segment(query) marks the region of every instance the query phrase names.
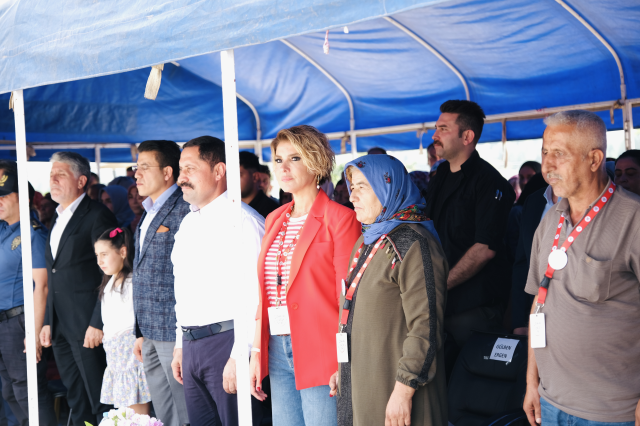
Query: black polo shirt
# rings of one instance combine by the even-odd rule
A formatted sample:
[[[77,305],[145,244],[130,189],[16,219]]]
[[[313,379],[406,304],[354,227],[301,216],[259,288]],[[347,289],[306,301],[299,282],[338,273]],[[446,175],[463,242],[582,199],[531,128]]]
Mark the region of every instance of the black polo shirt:
[[[252,208],[265,218],[273,211],[277,209],[280,205],[272,199],[264,194],[263,190],[259,190],[257,194],[254,198],[248,205]]]
[[[429,184],[426,199],[427,203],[426,215],[433,220],[440,239],[451,270],[475,243],[487,244],[497,254],[478,274],[448,292],[446,314],[456,314],[476,307],[493,305],[499,303],[506,304],[509,295],[511,268],[507,260],[504,240],[509,212],[515,200],[515,192],[506,179],[492,166],[480,157],[476,150],[457,172],[452,174],[448,160],[441,164]]]

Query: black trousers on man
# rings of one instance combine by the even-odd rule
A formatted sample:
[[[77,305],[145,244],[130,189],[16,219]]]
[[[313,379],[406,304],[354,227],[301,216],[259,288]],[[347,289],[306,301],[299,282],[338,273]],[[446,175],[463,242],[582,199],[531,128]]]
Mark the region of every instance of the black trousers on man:
[[[0,375],[2,379],[2,395],[9,405],[13,413],[22,426],[29,425],[28,400],[27,369],[26,355],[24,349],[25,330],[24,325],[24,313],[0,322]],[[57,422],[53,406],[53,399],[47,388],[46,375],[46,360],[42,359],[37,365],[39,422],[43,426],[56,426]]]
[[[95,425],[99,424],[102,419],[102,414],[114,407],[100,403],[100,396],[104,372],[106,367],[106,355],[102,346],[92,349],[83,347],[84,341],[68,338],[59,325],[54,328],[54,335],[52,341],[53,350],[59,372],[63,383],[67,389],[67,400],[72,411],[71,416],[74,426],[84,426],[86,422]]]

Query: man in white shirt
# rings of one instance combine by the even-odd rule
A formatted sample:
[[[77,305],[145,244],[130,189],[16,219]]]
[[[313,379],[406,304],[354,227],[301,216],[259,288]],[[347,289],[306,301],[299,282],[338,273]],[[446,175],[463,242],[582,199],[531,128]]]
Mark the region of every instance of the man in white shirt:
[[[116,218],[109,209],[85,195],[85,189],[90,176],[90,167],[87,159],[73,152],[58,152],[53,155],[50,182],[52,199],[59,203],[54,216],[45,254],[48,276],[48,291],[44,325],[40,334],[41,344],[46,347],[53,345],[53,351],[61,378],[67,390],[67,399],[72,411],[72,417],[74,425],[81,425],[85,423],[95,424],[110,407],[100,403],[101,384],[106,364],[105,352],[101,346],[103,325],[97,290],[103,275],[96,261],[93,243],[105,230],[117,226]]]
[[[236,389],[235,362],[247,348],[247,341],[234,341],[233,319],[241,315],[253,320],[258,303],[257,261],[264,229],[264,219],[254,210],[242,202],[242,230],[240,235],[235,234],[229,225],[234,210],[226,192],[227,187],[224,142],[209,135],[190,140],[184,145],[180,160],[180,175],[177,184],[182,188],[184,198],[191,206],[191,212],[184,219],[176,236],[171,258],[174,268],[177,327],[176,332],[176,347],[172,364],[174,377],[184,385],[189,420],[192,426],[234,426],[238,424]],[[241,240],[242,253],[230,252],[227,242],[237,238]],[[245,295],[240,300],[238,294]]]

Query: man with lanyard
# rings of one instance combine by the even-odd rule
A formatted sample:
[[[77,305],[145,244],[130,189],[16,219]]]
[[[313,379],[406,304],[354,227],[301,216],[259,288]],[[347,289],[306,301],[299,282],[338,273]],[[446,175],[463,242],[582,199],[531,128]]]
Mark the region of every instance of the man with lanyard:
[[[175,379],[183,384],[190,424],[196,426],[238,426],[238,412],[236,390],[236,359],[241,358],[242,351],[248,351],[252,335],[245,340],[234,341],[234,318],[244,314],[255,330],[255,314],[258,304],[258,278],[256,266],[264,232],[264,219],[248,205],[241,203],[241,230],[235,231],[229,224],[230,217],[236,213],[227,192],[225,146],[222,140],[208,136],[201,136],[186,143],[181,154],[178,184],[183,190],[184,200],[190,204],[191,212],[185,216],[176,235],[171,257],[175,279],[176,345],[172,367]],[[239,238],[241,252],[230,251],[227,242]],[[237,298],[239,286],[242,290],[243,298]]]
[[[0,260],[0,336],[0,374],[3,386],[2,393],[20,424],[25,425],[29,424],[28,413],[27,364],[25,350],[25,326],[22,267],[22,247],[21,240],[17,169],[14,162],[1,161],[0,166]],[[47,274],[45,258],[45,251],[47,234],[45,228],[36,219],[32,219],[31,226],[32,264],[33,268],[35,321],[35,336],[39,335],[44,319],[47,291]],[[42,346],[36,337],[36,350],[38,378],[38,400],[40,425],[56,426],[56,417],[53,408],[53,399],[47,389],[45,375],[48,363],[42,357]],[[34,191],[29,183],[29,199],[33,196]]]
[[[526,394],[523,406],[531,425],[610,425],[631,426],[640,420],[636,413],[640,398],[640,285],[638,277],[640,269],[640,197],[614,185],[605,172],[606,127],[602,119],[588,111],[566,111],[547,117],[542,150],[542,170],[560,201],[542,220],[534,236],[529,274],[525,291],[536,296],[532,307],[529,328],[530,343]]]

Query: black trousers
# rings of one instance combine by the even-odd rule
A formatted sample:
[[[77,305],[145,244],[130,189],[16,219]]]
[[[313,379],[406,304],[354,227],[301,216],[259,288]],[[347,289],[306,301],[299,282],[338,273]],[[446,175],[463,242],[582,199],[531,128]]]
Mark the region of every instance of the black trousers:
[[[22,426],[29,425],[28,412],[28,395],[26,355],[24,351],[25,330],[24,325],[24,313],[0,323],[0,375],[2,379],[2,391],[3,397],[9,405],[13,413]],[[47,363],[44,358],[37,364],[39,421],[41,426],[53,426],[57,425],[53,404],[53,399],[47,387],[46,376]]]
[[[104,372],[106,367],[106,355],[102,346],[93,349],[83,348],[84,341],[67,338],[64,331],[58,325],[54,330],[54,335],[52,341],[53,350],[57,366],[63,383],[67,389],[67,400],[72,412],[71,416],[74,426],[85,426],[85,422],[95,425],[99,424],[102,419],[102,414],[110,410],[112,406],[100,403],[100,396]]]

